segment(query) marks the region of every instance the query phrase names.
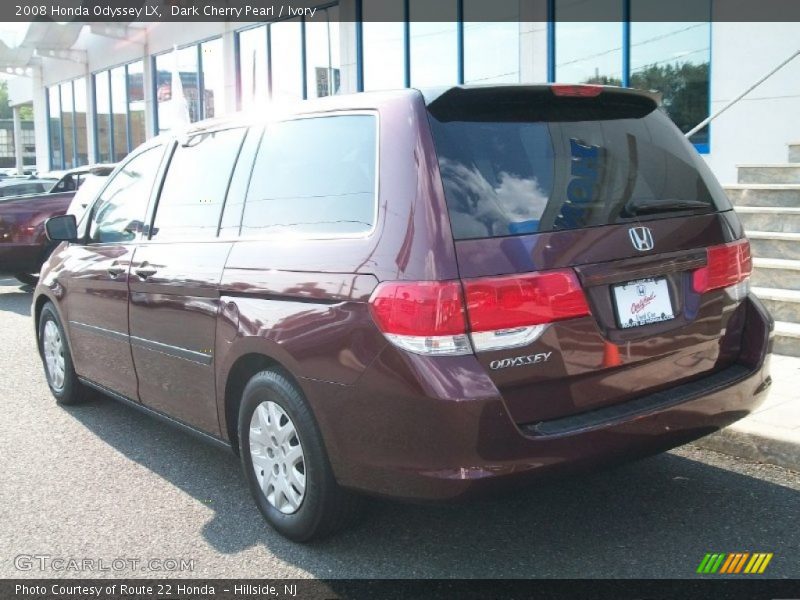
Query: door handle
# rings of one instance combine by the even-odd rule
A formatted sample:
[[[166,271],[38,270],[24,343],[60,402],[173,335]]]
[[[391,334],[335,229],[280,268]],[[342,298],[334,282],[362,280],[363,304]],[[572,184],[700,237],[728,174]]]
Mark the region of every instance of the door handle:
[[[147,279],[157,273],[157,269],[151,266],[147,263],[143,263],[140,267],[136,268],[135,271],[136,275],[143,279]]]
[[[116,260],[111,265],[107,270],[108,273],[111,278],[115,278],[119,276],[124,273],[127,269],[119,266]]]

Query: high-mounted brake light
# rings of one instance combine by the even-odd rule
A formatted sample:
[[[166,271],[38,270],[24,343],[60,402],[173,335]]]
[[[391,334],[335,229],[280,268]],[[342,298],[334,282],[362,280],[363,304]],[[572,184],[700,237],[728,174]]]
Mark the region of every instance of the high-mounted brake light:
[[[752,262],[750,245],[746,238],[732,243],[709,247],[707,251],[707,265],[693,272],[693,288],[696,293],[703,293],[717,289],[730,287],[745,281],[750,275],[752,271]]]
[[[584,293],[573,270],[565,269],[531,274],[469,279],[463,281],[466,298],[466,311],[470,324],[468,338],[461,282],[384,282],[377,287],[370,300],[370,308],[376,324],[391,342],[411,352],[434,355],[454,355],[480,351],[521,346],[536,340],[551,322],[588,315],[589,309]]]
[[[601,94],[603,90],[603,86],[597,85],[578,85],[556,84],[551,86],[551,89],[554,95],[564,97],[595,97]]]

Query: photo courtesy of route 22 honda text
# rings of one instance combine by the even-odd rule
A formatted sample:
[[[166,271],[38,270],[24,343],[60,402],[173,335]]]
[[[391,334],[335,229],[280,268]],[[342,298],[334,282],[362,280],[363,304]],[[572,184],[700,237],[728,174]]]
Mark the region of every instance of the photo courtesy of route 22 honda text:
[[[553,84],[455,87],[342,95],[298,103],[293,110],[265,118],[239,115],[194,124],[179,134],[163,135],[146,142],[119,164],[82,216],[55,216],[46,223],[49,239],[61,242],[43,267],[32,305],[40,351],[51,392],[62,405],[79,402],[91,388],[182,425],[237,452],[256,503],[267,521],[285,536],[302,542],[330,534],[357,516],[365,495],[438,502],[527,483],[547,474],[658,453],[719,430],[755,410],[771,384],[768,367],[774,321],[748,289],[752,265],[749,243],[725,193],[692,146],[648,93],[613,87]]]

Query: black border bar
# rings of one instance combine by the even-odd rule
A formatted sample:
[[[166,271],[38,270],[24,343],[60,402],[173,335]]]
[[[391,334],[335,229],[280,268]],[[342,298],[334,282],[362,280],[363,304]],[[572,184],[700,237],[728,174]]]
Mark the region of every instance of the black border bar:
[[[739,578],[683,580],[435,580],[282,580],[178,579],[166,580],[144,579],[93,579],[0,580],[0,599],[83,600],[94,599],[107,600],[262,600],[269,598],[288,600],[394,600],[454,598],[459,600],[518,599],[557,600],[569,599],[596,600],[767,600],[800,598],[800,580],[775,580],[738,576]]]
[[[412,20],[445,22],[453,20],[453,5],[463,6],[464,20],[472,22],[506,21],[509,14],[519,14],[519,21],[546,22],[554,18],[559,21],[618,22],[627,11],[632,22],[693,22],[711,20],[717,22],[800,22],[800,3],[796,0],[634,0],[583,0],[408,0],[416,4]],[[329,3],[329,0],[289,0],[285,1],[237,0],[4,0],[0,4],[0,20],[11,22],[47,21],[58,22],[216,22],[223,21],[238,22],[271,21],[303,15],[305,10]],[[352,20],[363,14],[369,15],[364,21],[399,21],[398,12],[393,4],[405,0],[347,0],[356,6],[343,20]],[[362,9],[369,2],[369,10]]]

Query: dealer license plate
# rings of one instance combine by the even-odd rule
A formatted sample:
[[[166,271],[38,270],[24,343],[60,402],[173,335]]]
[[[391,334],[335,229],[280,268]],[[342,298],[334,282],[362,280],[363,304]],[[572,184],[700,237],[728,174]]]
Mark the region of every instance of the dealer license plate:
[[[667,280],[663,277],[643,279],[613,286],[613,290],[617,313],[618,322],[621,328],[630,328],[669,320],[675,317],[669,293]]]

